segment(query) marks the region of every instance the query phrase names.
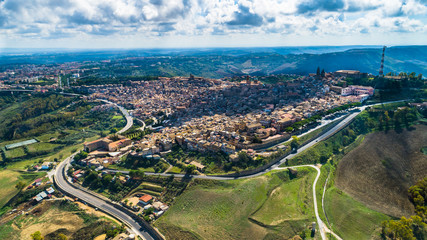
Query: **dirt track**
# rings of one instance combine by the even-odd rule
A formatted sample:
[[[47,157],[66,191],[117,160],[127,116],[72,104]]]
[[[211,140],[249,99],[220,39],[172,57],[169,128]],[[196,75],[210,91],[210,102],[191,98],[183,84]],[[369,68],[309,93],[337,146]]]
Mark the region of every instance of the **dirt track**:
[[[357,200],[363,203],[373,209],[389,215],[397,217],[413,215],[413,206],[409,200],[407,194],[408,188],[427,175],[427,156],[420,151],[421,148],[427,146],[427,126],[423,125],[417,125],[415,130],[410,131],[404,130],[400,133],[393,131],[368,134],[362,144],[345,156],[340,162],[337,171],[336,186]]]

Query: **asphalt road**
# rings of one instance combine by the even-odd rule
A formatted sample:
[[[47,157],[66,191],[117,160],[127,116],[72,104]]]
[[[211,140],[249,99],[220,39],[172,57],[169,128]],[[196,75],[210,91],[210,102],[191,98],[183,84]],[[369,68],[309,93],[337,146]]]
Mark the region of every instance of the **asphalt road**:
[[[82,190],[74,188],[66,178],[68,177],[65,174],[68,168],[70,160],[73,156],[72,155],[58,165],[55,172],[55,177],[54,179],[58,187],[64,191],[78,198],[83,201],[103,210],[105,212],[116,218],[127,225],[135,233],[145,239],[149,240],[154,239],[146,230],[142,229],[142,226],[125,213],[115,207],[102,199]]]
[[[103,102],[115,105],[121,111],[123,115],[126,119],[126,126],[117,132],[119,134],[124,132],[131,128],[133,125],[133,119],[130,115],[128,111],[123,107],[115,103],[111,102],[107,100],[101,99],[97,99]]]
[[[343,119],[338,124],[328,131],[305,145],[301,147],[294,153],[292,153],[282,159],[275,164],[265,170],[255,173],[250,175],[237,177],[221,176],[194,175],[174,174],[174,176],[179,177],[188,177],[201,179],[222,180],[228,180],[244,178],[250,178],[262,175],[268,172],[277,168],[282,164],[286,162],[287,160],[292,158],[311,147],[317,143],[328,138],[336,133],[349,124],[360,112],[354,112]],[[158,173],[144,173],[147,175],[152,175],[169,176],[172,174]],[[111,172],[121,172],[127,174],[129,173],[129,171],[109,170]],[[362,112],[366,107],[360,107]]]
[[[119,219],[127,225],[138,235],[146,239],[154,239],[148,232],[144,231],[139,224],[126,214],[100,198],[90,194],[85,191],[73,188],[64,176],[65,170],[72,156],[60,163],[55,172],[55,180],[59,188],[93,205]],[[294,157],[299,153],[313,146],[318,142],[326,139],[345,127],[349,123],[362,111],[367,107],[359,107],[360,112],[355,112],[344,118],[341,122],[325,133],[300,148],[296,152],[289,155],[267,169],[250,175],[239,177],[217,176],[213,176],[193,175],[188,177],[203,179],[222,180],[229,180],[243,178],[249,178],[259,176],[275,169],[278,169],[281,164]],[[326,239],[325,237],[323,223],[320,218],[318,212],[315,192],[315,188],[319,175],[320,171],[317,167],[318,174],[313,185],[313,192],[315,203],[315,208],[316,218],[318,222],[318,227],[320,231],[322,239]],[[123,132],[130,128],[133,124],[133,121],[126,109],[116,104],[127,119],[127,126],[118,132]],[[170,174],[145,173],[148,175],[153,175],[170,176]],[[175,174],[176,177],[183,177],[186,175],[180,174]],[[101,100],[110,104],[111,102],[105,100]],[[120,171],[125,173],[128,171]]]

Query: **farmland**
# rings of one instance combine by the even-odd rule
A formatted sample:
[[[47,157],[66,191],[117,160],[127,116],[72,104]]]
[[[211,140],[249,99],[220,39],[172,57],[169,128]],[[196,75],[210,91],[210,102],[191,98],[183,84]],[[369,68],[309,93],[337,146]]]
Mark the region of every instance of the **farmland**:
[[[410,216],[413,212],[413,207],[407,196],[408,188],[427,175],[427,157],[421,150],[425,145],[427,141],[427,126],[423,125],[415,125],[413,129],[409,130],[404,130],[399,133],[395,131],[383,132],[379,132],[367,135],[364,141],[355,149],[346,155],[339,164],[337,169],[336,186],[357,200],[376,210],[396,217],[405,216]]]
[[[342,191],[334,187],[328,189],[326,193],[325,206],[329,220],[333,225],[334,230],[338,235],[344,239],[354,240],[361,239],[369,239],[373,236],[378,236],[381,222],[390,219],[390,217],[384,214],[375,211],[368,208],[363,204],[355,200]]]
[[[314,219],[311,190],[311,186],[315,175],[314,169],[299,168],[297,177],[291,180],[288,171],[276,171],[256,178],[243,180],[222,181],[194,180],[183,194],[176,199],[174,205],[154,224],[170,239],[176,239],[180,238],[193,239],[201,238],[206,239],[262,239],[266,237],[274,239],[290,238],[302,232]]]
[[[46,174],[44,172],[36,173],[28,173],[10,170],[4,170],[0,172],[0,208],[2,208],[7,202],[11,198],[18,193],[18,189],[15,188],[16,183],[20,182],[18,181],[23,181],[27,184],[40,177]]]

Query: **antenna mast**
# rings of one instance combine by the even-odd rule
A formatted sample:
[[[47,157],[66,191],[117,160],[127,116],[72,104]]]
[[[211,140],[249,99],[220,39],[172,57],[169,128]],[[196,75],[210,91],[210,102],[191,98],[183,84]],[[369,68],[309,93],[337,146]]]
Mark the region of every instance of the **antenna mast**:
[[[382,77],[384,77],[383,69],[384,65],[384,58],[386,46],[384,46],[383,49],[382,53],[381,64],[379,72],[379,76]]]

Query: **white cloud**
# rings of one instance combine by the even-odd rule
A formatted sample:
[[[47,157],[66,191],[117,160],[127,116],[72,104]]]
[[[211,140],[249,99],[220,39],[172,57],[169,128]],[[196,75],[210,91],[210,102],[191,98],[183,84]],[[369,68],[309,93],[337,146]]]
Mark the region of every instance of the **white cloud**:
[[[2,0],[0,4],[0,34],[8,39],[28,39],[89,38],[94,35],[99,37],[128,36],[151,39],[161,36],[180,36],[185,37],[227,35],[240,34],[257,36],[274,35],[285,35],[331,37],[349,36],[353,34],[369,34],[373,32],[380,32],[384,33],[393,32],[416,32],[426,34],[427,6],[418,0],[253,0],[108,0]]]

